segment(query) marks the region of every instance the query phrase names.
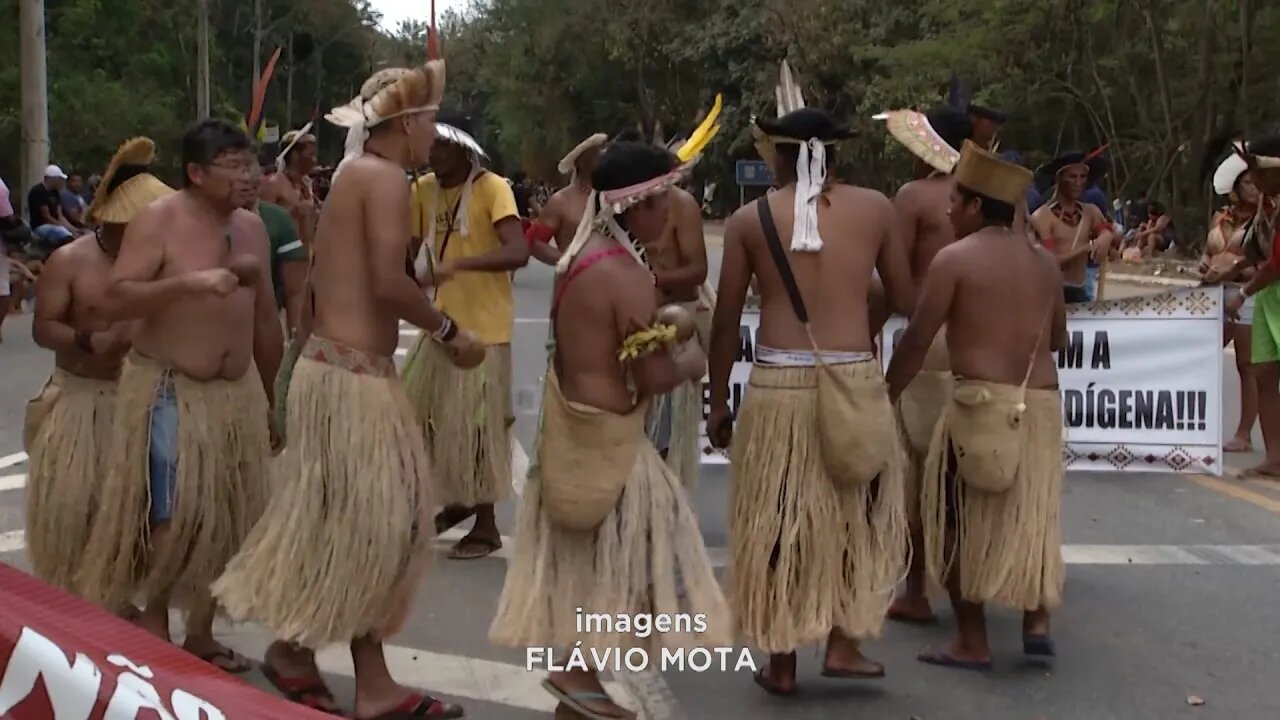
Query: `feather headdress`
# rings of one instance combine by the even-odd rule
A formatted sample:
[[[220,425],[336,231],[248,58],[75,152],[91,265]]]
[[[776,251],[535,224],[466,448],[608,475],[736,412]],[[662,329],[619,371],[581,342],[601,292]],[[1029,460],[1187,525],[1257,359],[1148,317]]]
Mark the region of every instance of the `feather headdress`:
[[[779,79],[775,87],[776,117],[780,118],[792,112],[806,107],[802,91],[797,82],[787,61],[783,60],[779,72]],[[762,159],[776,172],[776,157],[772,140],[757,126],[757,118],[753,116],[751,122],[754,144]]]
[[[846,127],[837,126],[827,114],[819,109],[803,107],[787,110],[803,102],[790,76],[790,68],[784,65],[780,81],[776,94],[780,103],[779,111],[788,110],[775,119],[756,118],[753,123],[758,138],[757,145],[777,176],[779,170],[775,147],[779,143],[799,145],[795,167],[796,185],[794,205],[794,227],[790,249],[800,252],[816,252],[822,249],[823,243],[818,230],[818,200],[827,183],[827,145],[856,136],[856,132]]]
[[[670,172],[630,186],[606,191],[593,191],[589,197],[587,206],[573,239],[555,267],[557,273],[565,273],[596,229],[608,234],[630,250],[639,263],[646,264],[628,235],[617,222],[616,217],[640,202],[665,191],[682,180],[700,160],[703,152],[720,130],[719,119],[723,105],[722,95],[717,94],[714,104],[700,125],[675,153],[680,164]]]
[[[286,132],[282,139],[283,146],[275,161],[277,172],[283,173],[285,169],[285,162],[288,155],[296,145],[306,143],[316,143],[316,137],[309,133],[314,124],[314,121],[310,121],[299,130]]]
[[[379,70],[365,82],[360,93],[347,104],[333,109],[325,117],[329,122],[348,129],[344,158],[334,173],[335,179],[345,163],[363,154],[364,145],[369,135],[369,129],[395,117],[421,112],[438,110],[444,93],[446,77],[444,60],[432,60],[420,67],[411,69],[399,68]]]
[[[98,190],[87,212],[87,219],[92,225],[115,224],[127,224],[140,211],[152,202],[176,192],[149,172],[149,167],[155,156],[155,143],[148,137],[135,137],[124,142],[115,153],[101,179]]]
[[[876,115],[872,119],[885,121],[887,132],[914,155],[939,172],[950,174],[960,157],[963,141],[972,135],[972,124],[964,113],[950,108],[939,108],[928,115],[912,110],[887,111]],[[950,142],[941,129],[935,126],[935,119],[941,121],[947,134],[955,136]]]
[[[578,158],[583,154],[591,150],[602,146],[609,141],[608,135],[601,133],[596,133],[581,142],[560,160],[557,169],[562,174],[569,174],[576,176],[576,166]]]
[[[472,134],[462,127],[468,122],[466,117],[457,113],[447,113],[441,115],[435,126],[437,140],[453,144],[466,149],[470,156],[471,167],[463,187],[456,212],[458,220],[457,232],[462,238],[470,235],[470,200],[474,182],[482,170],[480,158],[488,155]],[[427,227],[425,241],[415,262],[415,272],[422,273],[429,263],[428,253],[435,249],[436,225],[432,219]],[[428,210],[427,218],[435,218],[439,203],[440,187],[437,175],[436,182],[430,185],[432,193],[427,204]]]

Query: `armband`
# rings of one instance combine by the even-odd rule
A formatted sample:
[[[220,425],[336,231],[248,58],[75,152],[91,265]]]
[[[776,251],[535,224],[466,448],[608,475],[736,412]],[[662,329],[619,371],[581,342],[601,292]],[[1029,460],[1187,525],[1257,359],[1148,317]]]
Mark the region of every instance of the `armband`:
[[[94,352],[91,340],[91,333],[83,331],[77,331],[75,334],[75,343],[77,347],[85,353],[92,355]]]
[[[554,229],[547,225],[537,221],[533,221],[529,225],[524,234],[526,241],[531,248],[538,243],[545,243],[550,242],[555,235]]]
[[[634,360],[648,355],[676,341],[677,328],[673,325],[663,324],[655,324],[655,325],[633,333],[625,338],[618,355],[620,361]]]
[[[436,342],[442,344],[446,344],[452,341],[458,335],[458,328],[455,322],[446,314],[442,314],[443,321],[440,327],[437,331],[430,333],[431,338]]]

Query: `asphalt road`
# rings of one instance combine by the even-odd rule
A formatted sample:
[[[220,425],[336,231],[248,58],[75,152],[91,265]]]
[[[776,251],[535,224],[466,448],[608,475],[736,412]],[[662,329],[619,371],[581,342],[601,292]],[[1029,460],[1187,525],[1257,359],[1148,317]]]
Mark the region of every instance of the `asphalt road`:
[[[985,675],[922,666],[914,658],[923,645],[948,642],[952,618],[940,595],[934,599],[943,624],[927,630],[888,625],[883,638],[867,644],[867,653],[887,664],[889,677],[879,682],[834,681],[820,678],[820,647],[800,651],[801,694],[788,700],[764,695],[746,672],[674,672],[625,677],[618,694],[627,702],[646,697],[645,715],[653,720],[676,718],[882,718],[888,720],[1173,720],[1181,718],[1272,718],[1280,716],[1280,695],[1272,687],[1280,657],[1274,634],[1280,622],[1280,486],[1262,482],[1166,475],[1075,474],[1069,478],[1064,497],[1065,553],[1069,563],[1065,605],[1054,620],[1059,657],[1051,663],[1027,663],[1020,654],[1018,614],[994,609],[988,616],[997,669]],[[496,556],[466,563],[441,558],[419,594],[412,620],[390,650],[391,667],[401,680],[465,703],[470,719],[523,720],[549,717],[555,702],[539,688],[541,672],[526,672],[524,654],[491,647],[486,638],[511,548]],[[26,568],[22,537],[25,470],[20,431],[25,400],[34,394],[50,370],[51,358],[30,340],[30,314],[7,320],[0,350],[0,554],[0,560]],[[534,264],[517,275],[517,319],[514,355],[518,438],[528,448],[536,415],[552,275],[548,268]],[[726,468],[706,466],[696,500],[707,544],[721,561],[726,543]],[[341,647],[322,655],[322,665],[342,703],[351,704],[352,671]],[[254,626],[220,629],[229,644],[258,659],[269,638]],[[1228,369],[1225,376],[1226,427],[1235,428],[1235,374]],[[501,510],[503,532],[515,532],[511,504]],[[407,351],[414,334],[406,329],[400,346]],[[248,680],[266,689],[266,682],[255,672]],[[1187,699],[1194,694],[1206,702],[1193,707]]]

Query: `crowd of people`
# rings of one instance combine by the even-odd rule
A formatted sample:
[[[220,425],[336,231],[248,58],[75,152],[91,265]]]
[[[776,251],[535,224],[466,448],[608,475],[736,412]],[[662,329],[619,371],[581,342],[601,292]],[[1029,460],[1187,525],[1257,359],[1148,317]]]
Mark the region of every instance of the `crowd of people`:
[[[246,132],[220,119],[196,123],[182,139],[183,188],[171,189],[149,172],[156,148],[146,137],[127,140],[109,164],[76,226],[52,199],[62,171],[52,167],[36,210],[42,223],[74,234],[46,260],[37,287],[35,341],[56,353],[54,372],[28,408],[23,437],[30,456],[27,539],[35,574],[170,640],[169,609],[187,613],[185,650],[232,674],[253,666],[213,637],[216,611],[264,626],[278,639],[266,650],[262,672],[288,699],[325,712],[340,713],[314,662],[316,649],[347,642],[356,669],[355,718],[463,717],[462,707],[398,684],[387,669],[381,643],[400,629],[428,572],[433,536],[473,518],[448,558],[474,561],[503,547],[494,506],[511,500],[513,273],[533,259],[555,268],[540,418],[512,553],[489,639],[502,646],[589,650],[729,646],[739,639],[770,656],[753,680],[769,694],[796,693],[796,648],[825,640],[825,677],[881,679],[886,668],[863,653],[887,621],[933,623],[927,579],[947,587],[958,627],[953,642],[920,652],[920,662],[975,671],[993,667],[983,611],[989,602],[1022,610],[1022,653],[1053,657],[1050,613],[1062,603],[1061,505],[1063,424],[1054,353],[1066,343],[1067,304],[1090,300],[1090,261],[1103,262],[1121,243],[1114,220],[1084,197],[1107,170],[1101,151],[1068,152],[1034,172],[994,152],[1004,114],[979,106],[885,113],[886,130],[917,158],[916,177],[891,198],[834,176],[838,147],[854,133],[805,101],[784,65],[777,112],[762,112],[752,129],[777,186],[728,218],[718,285],[709,283],[700,201],[680,187],[720,128],[720,98],[690,135],[670,149],[627,135],[594,134],[569,152],[559,167],[570,181],[528,219],[514,185],[492,171],[466,117],[443,109],[444,61],[378,72],[326,120],[348,130],[347,151],[323,194],[313,185],[317,142],[305,129],[285,135],[274,173],[265,177]],[[1232,198],[1207,259],[1223,281],[1253,271],[1228,308],[1254,303],[1253,359],[1279,369],[1275,205],[1268,200],[1280,187],[1280,138],[1236,144],[1214,186]],[[688,495],[698,478],[703,377],[710,374],[709,440],[730,453],[730,575],[716,579]],[[589,667],[554,670],[543,683],[567,713],[588,718],[629,718]],[[735,415],[729,408],[729,380],[748,292],[759,293],[760,321],[750,391]],[[606,616],[689,615],[710,620],[700,631],[646,634],[580,626],[577,609]],[[886,372],[881,373],[876,336],[892,311],[910,319]],[[402,321],[422,330],[401,373],[393,361]],[[1037,177],[1049,195],[1032,208]]]

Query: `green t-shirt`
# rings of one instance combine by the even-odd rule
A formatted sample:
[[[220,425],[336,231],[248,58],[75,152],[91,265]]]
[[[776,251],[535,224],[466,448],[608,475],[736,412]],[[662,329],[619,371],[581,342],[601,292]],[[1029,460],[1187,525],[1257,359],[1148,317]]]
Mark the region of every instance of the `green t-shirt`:
[[[259,201],[258,212],[266,227],[270,242],[272,256],[271,263],[271,275],[278,308],[284,308],[284,290],[281,277],[280,269],[283,264],[291,262],[303,262],[308,260],[308,252],[299,237],[291,217],[283,207],[269,202]]]

